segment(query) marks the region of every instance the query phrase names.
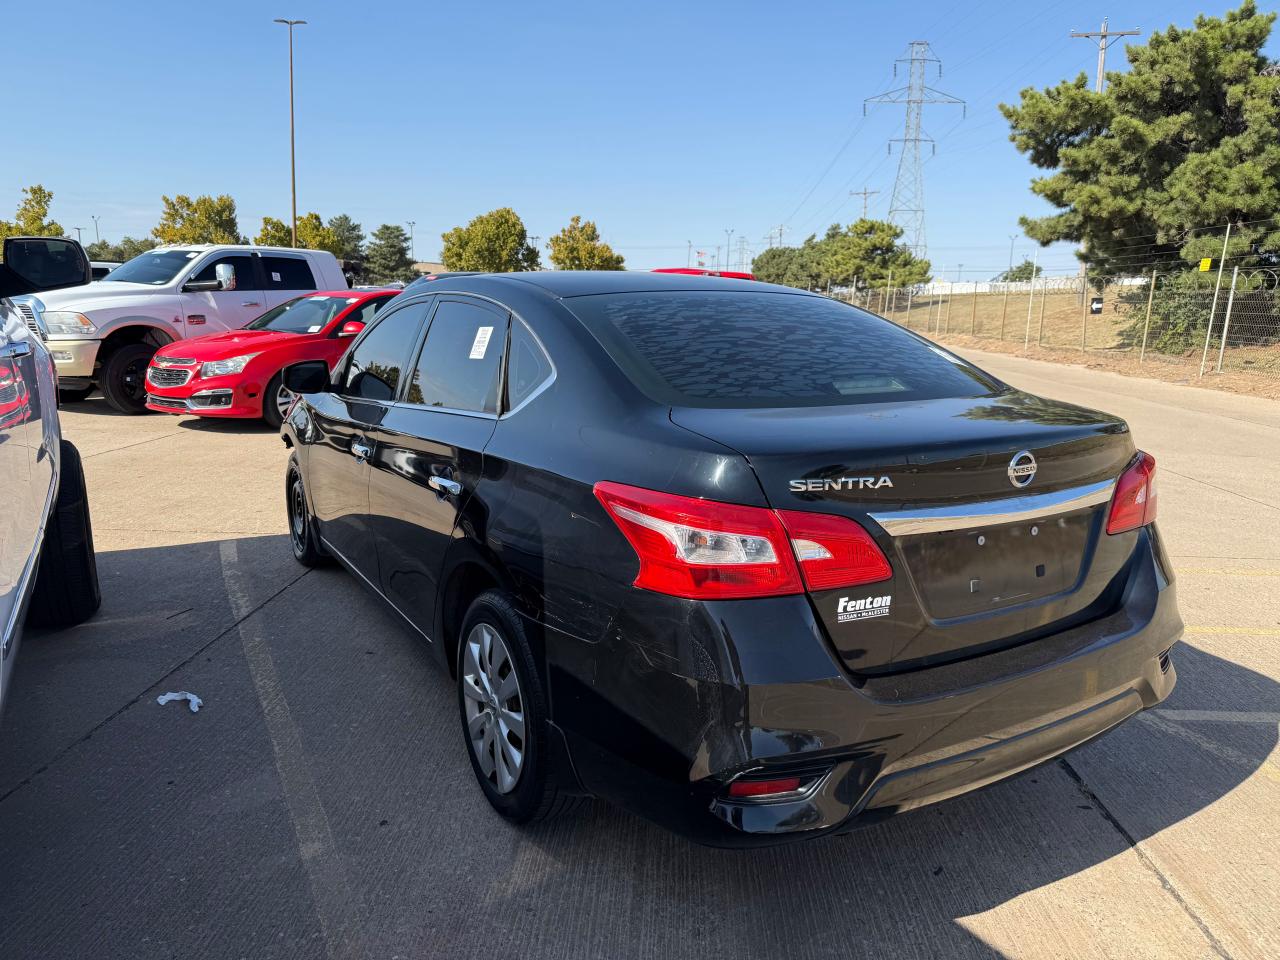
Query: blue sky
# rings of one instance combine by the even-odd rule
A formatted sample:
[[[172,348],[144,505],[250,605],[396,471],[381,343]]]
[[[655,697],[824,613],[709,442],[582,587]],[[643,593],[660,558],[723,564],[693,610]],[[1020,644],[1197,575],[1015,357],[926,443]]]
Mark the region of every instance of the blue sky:
[[[435,259],[441,232],[497,206],[512,205],[542,243],[575,213],[594,220],[632,267],[685,264],[688,241],[710,254],[731,228],[758,252],[768,231],[785,222],[789,243],[862,211],[848,190],[872,188],[871,215],[886,215],[897,163],[885,143],[902,132],[902,107],[875,106],[863,122],[862,100],[901,84],[890,72],[910,40],[929,40],[944,69],[931,84],[969,102],[965,119],[955,107],[928,107],[924,127],[938,142],[925,168],[928,250],[936,270],[995,273],[1005,265],[1019,214],[1045,210],[1027,188],[1034,171],[1007,141],[1007,126],[995,108],[1027,85],[1045,86],[1095,67],[1096,47],[1067,33],[1096,28],[1109,13],[1113,28],[1160,29],[1228,9],[1174,0],[1157,3],[1049,0],[1021,5],[974,0],[903,3],[830,2],[699,4],[329,2],[77,3],[11,5],[5,14],[9,147],[0,153],[0,217],[10,217],[23,185],[39,182],[55,192],[53,216],[91,241],[95,214],[105,238],[145,234],[158,218],[161,194],[229,193],[237,200],[242,233],[255,235],[265,214],[287,219],[289,209],[287,40],[276,16],[308,19],[296,34],[299,212],[348,213],[366,227],[414,219],[417,256]],[[1050,268],[1071,268],[1069,247],[1041,254]],[[1114,46],[1107,66],[1123,69],[1123,48]],[[1019,236],[1015,254],[1029,257],[1034,245]]]

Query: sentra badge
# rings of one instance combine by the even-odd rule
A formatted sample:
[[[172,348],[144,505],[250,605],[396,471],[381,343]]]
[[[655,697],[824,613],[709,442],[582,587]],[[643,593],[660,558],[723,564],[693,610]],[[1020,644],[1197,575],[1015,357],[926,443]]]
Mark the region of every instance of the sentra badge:
[[[891,478],[887,476],[877,477],[846,477],[822,479],[794,480],[789,481],[790,490],[797,493],[834,491],[858,489],[875,489],[893,486]]]
[[[875,617],[886,616],[890,613],[891,595],[860,598],[843,597],[838,601],[837,610],[837,621],[841,623]]]

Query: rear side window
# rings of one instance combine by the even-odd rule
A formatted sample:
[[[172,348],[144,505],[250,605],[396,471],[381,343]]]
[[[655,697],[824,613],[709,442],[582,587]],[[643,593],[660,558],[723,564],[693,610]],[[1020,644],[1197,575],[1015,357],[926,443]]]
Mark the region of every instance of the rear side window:
[[[384,315],[353,348],[344,373],[342,393],[349,397],[390,403],[395,397],[403,370],[427,309],[427,304],[421,302]]]
[[[442,300],[434,315],[416,365],[406,398],[409,403],[458,410],[491,413],[497,413],[499,381],[507,333],[507,314],[476,303],[454,300]]]
[[[551,378],[554,371],[549,359],[538,342],[523,322],[513,321],[511,326],[510,351],[507,379],[507,409],[513,409],[521,404]]]
[[[300,258],[262,255],[261,259],[266,281],[266,290],[313,290],[317,288],[309,265],[306,260]]]
[[[639,388],[659,402],[680,406],[717,407],[782,407],[836,405],[987,395],[1004,389],[1000,384],[950,354],[869,313],[823,297],[764,292],[654,292],[578,297],[563,301],[597,337],[614,360]]]
[[[239,290],[260,289],[257,280],[252,257],[248,255],[232,255],[215,258],[203,266],[190,280],[203,282],[216,280],[216,266],[228,263],[234,269],[234,280],[235,286],[228,289]]]

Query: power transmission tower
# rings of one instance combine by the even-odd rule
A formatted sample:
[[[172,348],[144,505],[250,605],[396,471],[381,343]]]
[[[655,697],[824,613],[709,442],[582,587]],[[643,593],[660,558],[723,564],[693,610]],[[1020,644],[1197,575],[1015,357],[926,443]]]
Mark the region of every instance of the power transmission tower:
[[[1105,67],[1106,51],[1115,40],[1111,39],[1126,36],[1135,36],[1140,34],[1140,30],[1112,31],[1108,30],[1108,19],[1104,18],[1100,30],[1091,32],[1072,32],[1068,35],[1072,38],[1079,38],[1098,39],[1098,56],[1095,85],[1095,92],[1102,93],[1105,87]]]
[[[916,257],[926,257],[924,191],[921,143],[928,142],[936,154],[936,143],[922,131],[923,106],[927,104],[947,104],[964,106],[964,101],[926,85],[927,64],[938,63],[937,72],[941,76],[941,61],[933,56],[928,41],[911,41],[907,57],[895,60],[893,76],[897,76],[897,63],[907,63],[909,72],[907,85],[864,100],[864,116],[869,103],[906,104],[906,118],[903,137],[890,140],[888,147],[891,153],[893,141],[901,144],[900,159],[890,204],[889,219],[903,228],[905,244]]]
[[[738,243],[738,270],[745,272],[747,269],[747,241],[744,236],[739,236]]]
[[[865,188],[861,191],[849,191],[850,196],[862,196],[862,218],[866,219],[868,211],[868,200],[871,195],[879,194],[880,190],[869,190]]]

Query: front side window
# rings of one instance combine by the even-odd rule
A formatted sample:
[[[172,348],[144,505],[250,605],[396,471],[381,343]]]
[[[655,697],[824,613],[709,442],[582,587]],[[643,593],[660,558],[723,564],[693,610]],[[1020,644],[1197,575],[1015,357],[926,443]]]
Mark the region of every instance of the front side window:
[[[428,305],[422,302],[383,315],[353,348],[344,372],[341,392],[348,397],[385,402],[394,400],[412,346],[415,341]]]
[[[217,280],[216,271],[218,265],[230,265],[233,270],[233,285],[223,290],[250,290],[259,289],[252,257],[247,255],[230,255],[216,258],[204,265],[189,281],[201,282]]]
[[[415,367],[406,398],[409,403],[454,410],[496,413],[498,408],[498,391],[507,331],[507,314],[477,303],[457,300],[443,300],[436,311]]]
[[[1004,391],[1006,387],[953,355],[876,316],[824,297],[766,292],[712,292],[662,291],[585,296],[566,299],[565,303],[593,333],[632,382],[655,401],[675,406],[718,407],[793,407],[854,404],[991,395]]]
[[[103,280],[109,282],[129,282],[153,285],[162,285],[174,279],[180,271],[189,266],[192,260],[199,256],[201,251],[195,250],[164,250],[145,252],[131,259],[109,273]]]
[[[305,259],[292,257],[262,255],[261,260],[265,278],[266,290],[316,290],[316,284],[309,265]]]

